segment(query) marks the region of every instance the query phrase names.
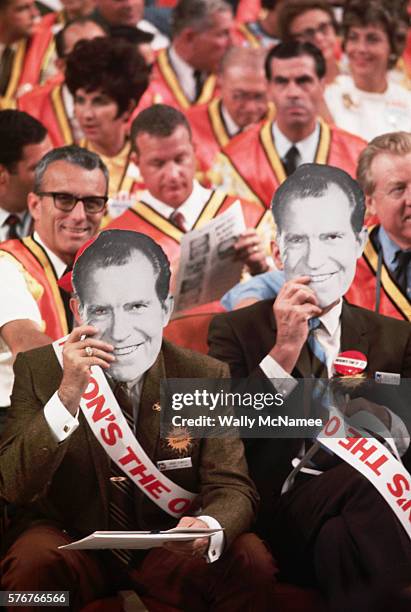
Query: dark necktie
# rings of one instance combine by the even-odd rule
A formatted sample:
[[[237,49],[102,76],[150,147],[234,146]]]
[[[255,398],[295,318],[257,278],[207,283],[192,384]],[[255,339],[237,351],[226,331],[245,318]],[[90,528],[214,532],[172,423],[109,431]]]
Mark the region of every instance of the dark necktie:
[[[10,78],[13,64],[14,52],[11,47],[6,47],[3,52],[0,63],[0,95],[2,96],[6,93]]]
[[[288,151],[283,159],[283,163],[287,176],[289,176],[296,170],[298,163],[299,157],[300,157],[298,149],[295,145],[292,145]]]
[[[170,219],[171,223],[172,223],[179,229],[184,232],[186,231],[185,221],[186,221],[184,216],[181,212],[175,211],[171,214]]]
[[[194,75],[195,87],[195,101],[199,100],[198,99],[201,95],[203,87],[205,80],[204,74],[202,71],[198,70],[194,70],[193,77]]]
[[[111,474],[110,479],[109,524],[110,530],[119,531],[125,531],[136,530],[135,517],[134,494],[135,485],[116,464],[112,461],[110,467]],[[133,408],[128,389],[125,383],[117,383],[113,391],[116,398],[122,410],[124,416],[131,430],[134,434],[134,423]],[[131,550],[121,549],[112,550],[113,555],[124,564],[128,566],[133,559],[133,554]]]
[[[395,279],[398,285],[401,287],[402,291],[405,295],[407,294],[408,282],[407,278],[408,276],[408,269],[411,259],[411,251],[398,251],[395,260],[397,264],[394,274]]]
[[[60,294],[63,304],[65,312],[67,324],[69,331],[73,328],[73,314],[71,310],[70,305],[71,294],[63,289],[59,287]],[[64,271],[62,276],[72,271],[72,266],[67,266]]]
[[[17,231],[17,227],[20,222],[20,220],[18,216],[13,214],[10,214],[5,221],[5,224],[9,227],[6,239],[15,239],[19,238],[19,235]]]

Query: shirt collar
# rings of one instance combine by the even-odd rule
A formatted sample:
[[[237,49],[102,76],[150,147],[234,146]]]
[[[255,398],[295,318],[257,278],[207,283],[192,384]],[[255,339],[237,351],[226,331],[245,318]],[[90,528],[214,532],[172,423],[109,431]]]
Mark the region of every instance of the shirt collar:
[[[60,259],[57,255],[46,246],[42,240],[36,230],[33,235],[34,240],[44,249],[52,264],[55,270],[58,280],[63,275],[68,265]]]
[[[169,48],[169,58],[177,76],[178,81],[184,92],[190,100],[194,101],[195,97],[195,89],[194,68],[178,55],[178,54],[172,44]]]
[[[222,102],[221,104],[221,112],[225,125],[225,126],[230,137],[231,138],[238,134],[241,130],[241,129],[236,123]]]
[[[21,41],[17,41],[17,42],[7,45],[5,43],[1,43],[0,41],[0,60],[1,60],[3,53],[6,48],[7,47],[11,48],[14,52],[17,50],[18,44]]]
[[[193,188],[189,197],[176,209],[155,198],[147,189],[141,193],[141,200],[156,210],[159,214],[168,219],[175,211],[177,211],[183,214],[185,219],[185,224],[188,230],[191,230],[202,210],[204,205],[210,197],[211,193],[211,190],[205,188],[200,185],[197,180],[193,180]]]
[[[342,311],[342,298],[340,298],[337,304],[332,308],[324,314],[318,317],[319,320],[322,324],[330,336],[334,336],[340,324],[340,320]]]
[[[15,215],[20,219],[20,223],[23,223],[24,220],[27,214],[28,214],[27,211],[11,213],[12,212],[7,211],[3,208],[0,207],[0,227],[2,227],[5,223],[6,219],[8,218],[10,214],[14,214]]]
[[[301,158],[301,163],[310,163],[314,161],[319,139],[320,129],[320,125],[317,121],[313,131],[310,135],[301,141],[295,142],[290,141],[281,131],[278,126],[277,122],[273,122],[272,132],[276,150],[280,158],[284,158],[290,148],[294,145],[297,147]]]

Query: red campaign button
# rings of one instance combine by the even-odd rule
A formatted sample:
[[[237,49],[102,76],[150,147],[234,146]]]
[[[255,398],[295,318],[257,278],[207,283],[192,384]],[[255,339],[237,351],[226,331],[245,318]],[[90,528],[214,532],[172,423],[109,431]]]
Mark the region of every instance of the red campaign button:
[[[364,371],[367,365],[367,360],[366,356],[362,353],[354,350],[344,351],[345,352],[340,353],[334,361],[333,366],[336,373],[343,376],[354,376]]]

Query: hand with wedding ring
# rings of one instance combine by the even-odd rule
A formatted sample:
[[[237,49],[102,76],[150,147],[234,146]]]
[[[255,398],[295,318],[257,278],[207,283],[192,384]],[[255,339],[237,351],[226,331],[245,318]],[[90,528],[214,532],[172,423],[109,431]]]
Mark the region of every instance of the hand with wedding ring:
[[[90,325],[82,325],[75,328],[68,337],[63,348],[63,377],[58,392],[59,397],[64,405],[73,415],[77,412],[81,396],[87,387],[90,376],[90,367],[96,365],[106,370],[108,369],[115,359],[112,353],[114,348],[111,344],[94,338],[98,331],[96,328]]]
[[[265,252],[261,239],[255,229],[248,229],[240,235],[234,245],[234,248],[236,252],[236,258],[242,260],[247,265],[249,270],[252,275],[258,274],[268,270],[267,255]]]

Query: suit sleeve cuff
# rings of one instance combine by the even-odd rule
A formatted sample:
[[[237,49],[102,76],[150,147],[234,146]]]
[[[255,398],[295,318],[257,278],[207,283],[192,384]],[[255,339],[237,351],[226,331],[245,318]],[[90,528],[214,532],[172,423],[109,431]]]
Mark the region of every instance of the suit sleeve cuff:
[[[298,384],[298,381],[294,379],[291,375],[282,368],[274,358],[269,355],[266,355],[259,365],[264,374],[270,379],[276,391],[282,394],[285,399],[295,388]]]
[[[57,390],[44,407],[44,416],[57,442],[62,442],[72,434],[79,425],[78,416],[78,410],[74,417],[65,407],[58,396]]]
[[[223,551],[224,547],[224,531],[220,531],[210,537],[210,542],[208,550],[206,554],[206,560],[210,563],[217,561],[220,557]],[[195,517],[207,524],[210,529],[221,529],[221,524],[214,518],[206,515]]]

